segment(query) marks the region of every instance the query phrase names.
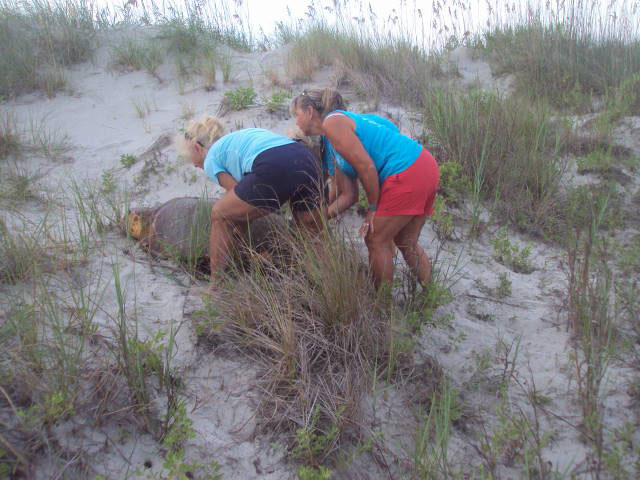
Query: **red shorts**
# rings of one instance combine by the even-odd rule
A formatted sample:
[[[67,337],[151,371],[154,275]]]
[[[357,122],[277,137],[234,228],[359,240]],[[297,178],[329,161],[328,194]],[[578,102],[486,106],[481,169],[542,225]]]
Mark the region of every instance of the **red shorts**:
[[[409,168],[399,173],[389,176],[382,184],[376,216],[394,216],[398,215],[429,216],[433,215],[435,197],[439,182],[439,168],[434,157],[424,148],[421,153]]]

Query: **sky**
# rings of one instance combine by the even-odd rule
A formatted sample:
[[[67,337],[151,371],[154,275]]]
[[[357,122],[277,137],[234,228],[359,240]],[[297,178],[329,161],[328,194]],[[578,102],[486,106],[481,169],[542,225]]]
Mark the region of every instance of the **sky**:
[[[564,7],[576,5],[589,10],[584,12],[590,18],[597,17],[608,20],[612,19],[611,3],[620,13],[619,18],[636,26],[640,25],[640,11],[630,14],[638,4],[639,0],[445,0],[186,0],[190,4],[202,3],[215,6],[222,5],[237,12],[244,21],[249,23],[253,32],[263,32],[268,35],[272,34],[278,21],[290,21],[305,18],[311,7],[317,12],[322,12],[333,21],[337,17],[330,12],[336,12],[336,5],[343,10],[339,18],[346,22],[358,24],[357,18],[368,20],[375,14],[375,23],[387,33],[409,32],[409,38],[420,38],[430,35],[445,38],[455,33],[459,39],[465,31],[475,32],[486,29],[487,25],[503,21],[516,12],[519,19],[526,15],[528,4],[539,5],[550,5],[552,10],[559,11]],[[112,7],[122,7],[127,0],[94,0],[97,5],[108,5]],[[152,0],[157,6],[182,5],[185,0]],[[135,0],[140,5],[146,0]]]

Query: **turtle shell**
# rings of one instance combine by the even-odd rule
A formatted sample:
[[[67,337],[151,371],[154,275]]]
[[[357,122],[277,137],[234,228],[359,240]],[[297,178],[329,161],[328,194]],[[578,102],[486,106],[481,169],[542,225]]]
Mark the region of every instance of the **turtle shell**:
[[[198,197],[179,197],[152,208],[131,209],[128,219],[132,236],[140,239],[142,244],[158,255],[191,262],[209,258],[209,237],[211,225],[210,217],[211,209],[217,199],[209,199]],[[253,220],[244,231],[238,232],[238,245],[246,244],[258,251],[274,251],[277,231],[286,230],[286,223],[281,216],[272,214]],[[139,229],[140,235],[134,235]]]

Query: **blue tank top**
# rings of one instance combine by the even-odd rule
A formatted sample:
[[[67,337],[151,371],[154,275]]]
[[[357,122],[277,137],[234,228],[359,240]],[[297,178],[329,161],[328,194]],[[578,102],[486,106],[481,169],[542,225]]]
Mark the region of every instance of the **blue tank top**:
[[[399,133],[398,128],[392,122],[376,115],[351,113],[343,110],[336,110],[328,115],[339,113],[347,116],[353,120],[355,124],[354,132],[373,161],[378,172],[380,183],[390,176],[403,171],[411,166],[422,150],[422,146],[414,140]],[[356,178],[357,174],[354,168],[339,154],[335,150],[328,139],[323,137],[324,146],[323,159],[330,174],[335,172],[332,165],[333,161],[349,178]]]
[[[217,174],[223,172],[230,174],[236,181],[240,181],[244,174],[251,172],[254,160],[259,154],[268,149],[295,142],[291,139],[274,133],[268,130],[257,128],[249,128],[236,131],[223,136],[212,145],[206,155],[203,167],[208,177],[219,184]]]

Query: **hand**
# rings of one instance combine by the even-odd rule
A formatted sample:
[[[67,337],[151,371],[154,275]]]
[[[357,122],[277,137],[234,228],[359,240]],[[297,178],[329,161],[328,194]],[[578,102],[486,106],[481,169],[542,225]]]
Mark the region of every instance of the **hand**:
[[[375,211],[368,211],[368,212],[362,225],[359,230],[359,232],[362,236],[366,237],[369,232],[374,233],[374,223],[373,223],[375,215]]]

